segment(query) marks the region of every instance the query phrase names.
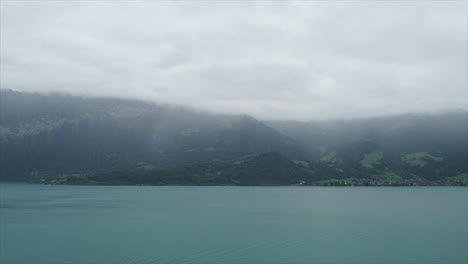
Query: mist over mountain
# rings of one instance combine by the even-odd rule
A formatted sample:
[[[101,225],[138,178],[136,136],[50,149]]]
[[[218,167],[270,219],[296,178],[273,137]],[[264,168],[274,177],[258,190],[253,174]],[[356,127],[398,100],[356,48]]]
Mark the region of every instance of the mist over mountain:
[[[257,154],[270,151],[278,151],[291,157],[306,157],[305,151],[291,139],[251,117],[244,115],[215,115],[195,112],[182,108],[120,99],[75,97],[62,95],[43,95],[2,90],[0,99],[2,119],[0,134],[2,142],[1,155],[2,178],[11,178],[24,177],[32,173],[49,174],[89,172],[130,167],[134,166],[163,167],[204,160],[219,159],[228,159],[250,154]]]
[[[437,180],[460,176],[463,180],[468,172],[467,151],[467,113],[462,111],[436,114],[409,114],[376,118],[301,122],[293,121],[260,121],[246,115],[218,115],[193,111],[185,108],[124,99],[78,97],[66,95],[47,95],[1,90],[1,120],[0,129],[1,151],[1,180],[25,180],[36,177],[116,172],[142,171],[153,175],[174,173],[185,177],[182,182],[207,183],[205,175],[217,175],[208,182],[214,183],[217,179],[226,184],[291,184],[292,176],[296,182],[301,177],[305,180],[344,179],[378,177],[398,179],[421,178],[431,180]],[[277,153],[281,156],[267,156],[270,165],[255,157],[263,153]],[[276,172],[282,171],[280,178],[271,178]],[[167,172],[168,168],[188,167]],[[278,164],[285,164],[285,170],[277,168]],[[162,183],[175,181],[161,179]],[[247,181],[246,175],[251,175],[252,179]],[[123,182],[134,182],[126,178]]]
[[[444,152],[457,151],[463,152],[467,143],[468,127],[468,116],[466,111],[445,112],[426,114],[420,113],[362,119],[350,119],[302,122],[290,121],[266,121],[265,124],[294,139],[306,148],[309,152],[317,154],[333,151],[341,151],[347,148],[356,148],[361,145],[367,145],[369,150],[381,149],[388,153],[393,153],[397,155],[402,155],[406,153],[432,149]]]
[[[455,111],[435,114],[410,114],[377,118],[342,120],[299,122],[290,121],[278,122],[271,121],[265,123],[280,132],[296,140],[310,153],[312,158],[337,168],[352,168],[357,172],[365,174],[371,173],[378,174],[384,171],[398,172],[399,175],[404,175],[411,171],[411,173],[426,178],[438,179],[468,171],[468,113],[463,111]]]

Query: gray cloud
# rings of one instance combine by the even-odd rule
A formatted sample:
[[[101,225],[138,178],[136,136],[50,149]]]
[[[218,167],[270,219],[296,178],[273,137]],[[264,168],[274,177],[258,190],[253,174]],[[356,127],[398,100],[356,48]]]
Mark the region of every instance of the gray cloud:
[[[57,91],[81,95],[122,97],[185,105],[196,109],[224,113],[246,113],[262,119],[289,119],[304,120],[343,117],[361,117],[414,112],[427,112],[449,109],[467,109],[467,3],[451,1],[371,2],[354,1],[274,2],[115,2],[1,1],[0,86],[9,89],[45,92]]]

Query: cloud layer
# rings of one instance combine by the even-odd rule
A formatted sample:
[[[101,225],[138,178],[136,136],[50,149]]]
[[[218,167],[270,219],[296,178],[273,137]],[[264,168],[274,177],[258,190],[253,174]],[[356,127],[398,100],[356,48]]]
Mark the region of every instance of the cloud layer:
[[[374,116],[412,112],[424,112],[448,109],[467,109],[467,2],[429,1],[379,1],[247,2],[153,2],[147,1],[91,2],[28,1],[10,2],[1,1],[0,86],[7,89],[46,92],[56,91],[81,95],[122,97],[185,105],[197,109],[222,113],[246,113],[262,119],[289,119],[302,120]]]

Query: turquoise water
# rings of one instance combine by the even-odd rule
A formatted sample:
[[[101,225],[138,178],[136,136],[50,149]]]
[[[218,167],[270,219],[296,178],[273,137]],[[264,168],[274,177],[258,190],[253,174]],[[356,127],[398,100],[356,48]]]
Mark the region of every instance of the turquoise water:
[[[223,263],[227,264],[260,263],[422,263],[468,263],[468,188],[458,187],[269,187],[154,187],[124,186],[109,187],[99,186],[49,186],[28,184],[0,183],[0,263],[136,263]]]

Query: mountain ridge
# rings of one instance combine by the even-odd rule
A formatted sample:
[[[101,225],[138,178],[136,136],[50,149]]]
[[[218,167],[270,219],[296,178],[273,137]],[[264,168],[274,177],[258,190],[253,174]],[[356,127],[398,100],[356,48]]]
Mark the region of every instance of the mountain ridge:
[[[258,154],[270,151],[278,151],[294,157],[306,155],[302,148],[292,140],[251,117],[244,115],[214,115],[190,111],[186,109],[118,99],[88,98],[21,93],[2,90],[1,103],[2,121],[0,125],[0,139],[2,143],[1,178],[17,178],[19,174],[23,178],[31,173],[48,174],[96,172],[111,169],[124,169],[142,161],[150,166],[164,167],[199,161],[215,159],[230,159],[250,154]]]
[[[0,133],[1,150],[0,180],[15,180],[26,181],[32,177],[52,177],[60,175],[85,175],[114,172],[132,172],[134,167],[149,170],[183,168],[192,164],[203,167],[205,163],[225,162],[229,164],[244,157],[261,157],[265,153],[280,153],[288,162],[281,158],[277,159],[279,166],[274,162],[266,162],[263,171],[257,167],[243,167],[243,174],[249,175],[254,183],[255,172],[269,171],[281,175],[282,184],[295,184],[286,179],[282,171],[294,174],[296,165],[308,172],[310,177],[317,179],[396,179],[407,180],[420,178],[431,181],[441,181],[447,178],[463,179],[468,170],[468,131],[467,112],[409,115],[353,120],[340,120],[301,122],[261,121],[246,115],[217,115],[190,111],[184,108],[168,106],[130,100],[107,98],[88,98],[59,95],[43,95],[1,90],[0,105],[1,114]],[[265,180],[258,180],[257,184],[265,184]],[[291,168],[290,162],[297,164]]]

